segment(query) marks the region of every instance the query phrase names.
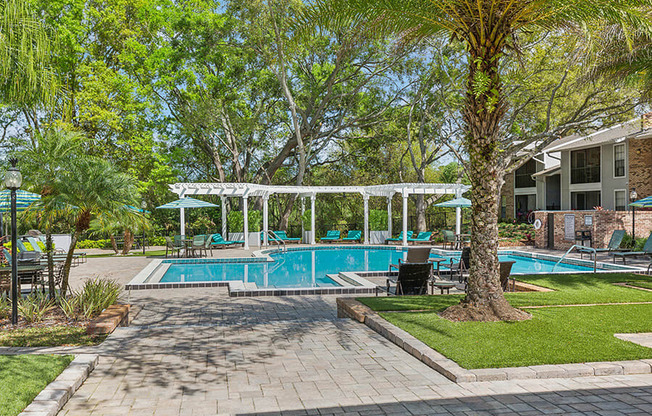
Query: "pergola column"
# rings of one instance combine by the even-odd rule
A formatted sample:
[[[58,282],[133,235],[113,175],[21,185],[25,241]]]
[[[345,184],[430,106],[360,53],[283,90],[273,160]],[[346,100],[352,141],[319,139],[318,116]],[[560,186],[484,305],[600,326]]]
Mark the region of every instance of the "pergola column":
[[[364,244],[369,244],[369,195],[365,194],[363,194],[364,216]]]
[[[316,229],[315,231],[316,226],[315,225],[316,221],[315,210],[316,194],[312,194],[310,197],[311,201],[311,233],[310,244],[313,245],[316,243]]]
[[[393,194],[390,194],[387,198],[387,205],[388,225],[388,238],[392,238],[392,230],[393,226],[392,221],[392,200]]]
[[[248,198],[247,196],[243,196],[243,206],[244,228],[244,248],[245,250],[249,250],[248,232],[249,232],[248,221]]]
[[[221,216],[221,223],[222,237],[226,240],[228,240],[227,231],[227,222],[226,201],[226,197],[222,196],[220,197],[221,201],[221,205],[222,209]]]
[[[305,212],[305,201],[303,196],[299,195],[301,210],[301,238],[304,238],[305,234],[305,227],[303,219]]]
[[[185,208],[181,207],[183,208],[180,208],[180,233],[182,238],[185,238]]]
[[[408,200],[409,194],[403,193],[402,195],[403,199],[402,222],[402,229],[403,235],[402,233],[403,238],[402,243],[403,247],[408,245],[407,239],[408,217]]]
[[[456,234],[461,234],[462,215],[462,211],[461,207],[456,207]],[[462,196],[461,195],[458,191],[456,194],[456,198],[460,198]]]
[[[264,194],[263,199],[263,246],[267,247],[268,245],[268,204],[269,196]]]

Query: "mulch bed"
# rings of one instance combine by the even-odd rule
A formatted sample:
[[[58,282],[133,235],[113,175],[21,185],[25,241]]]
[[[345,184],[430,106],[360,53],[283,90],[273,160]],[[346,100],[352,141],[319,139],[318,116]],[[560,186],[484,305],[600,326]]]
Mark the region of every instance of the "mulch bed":
[[[28,323],[19,315],[18,325],[14,326],[11,323],[11,317],[0,318],[0,331],[5,330],[10,330],[34,328],[42,328],[66,326],[71,327],[86,327],[86,326],[90,320],[85,319],[83,320],[69,320],[59,308],[56,307],[48,313],[43,320],[38,322]]]

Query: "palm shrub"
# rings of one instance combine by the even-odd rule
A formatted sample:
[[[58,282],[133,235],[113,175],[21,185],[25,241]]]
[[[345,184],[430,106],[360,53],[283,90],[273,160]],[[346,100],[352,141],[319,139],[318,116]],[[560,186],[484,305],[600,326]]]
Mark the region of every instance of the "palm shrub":
[[[47,295],[41,292],[33,292],[28,296],[20,299],[17,306],[19,315],[23,317],[27,323],[41,322],[47,314],[55,307],[55,302]]]
[[[116,303],[122,291],[121,285],[114,281],[107,279],[96,278],[87,280],[82,288],[76,295],[76,305],[82,315],[87,318],[92,318],[96,316],[109,306]]]
[[[9,317],[10,316],[11,308],[11,304],[7,293],[3,293],[1,294],[0,295],[0,319],[4,319]]]
[[[65,297],[61,296],[57,296],[56,302],[62,312],[69,320],[78,320],[78,311],[79,297],[74,294],[69,295],[71,296]]]

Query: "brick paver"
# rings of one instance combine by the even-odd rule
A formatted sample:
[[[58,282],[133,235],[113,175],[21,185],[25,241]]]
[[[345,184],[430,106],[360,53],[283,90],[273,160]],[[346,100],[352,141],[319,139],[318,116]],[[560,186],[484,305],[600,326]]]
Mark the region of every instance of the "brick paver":
[[[652,412],[652,375],[629,376],[585,377],[576,379],[526,380],[454,384],[362,324],[350,320],[336,318],[335,296],[318,296],[271,298],[229,298],[224,288],[133,291],[128,301],[143,308],[131,327],[120,328],[95,350],[101,356],[99,365],[59,415],[123,415],[308,414],[342,414],[507,415],[573,414],[607,415],[618,414],[643,415]]]

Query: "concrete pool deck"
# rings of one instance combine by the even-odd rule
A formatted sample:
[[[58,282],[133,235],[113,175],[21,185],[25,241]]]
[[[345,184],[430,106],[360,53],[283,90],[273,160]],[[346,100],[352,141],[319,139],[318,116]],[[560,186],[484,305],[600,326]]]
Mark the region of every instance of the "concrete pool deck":
[[[421,415],[540,415],[544,414],[603,415],[647,415],[652,413],[652,375],[627,375],[537,380],[514,380],[455,384],[364,325],[336,317],[335,296],[270,297],[266,298],[231,298],[224,287],[182,290],[132,291],[128,301],[142,309],[130,327],[120,328],[98,347],[76,349],[101,355],[98,366],[59,415],[147,415],[286,414]],[[87,278],[97,276],[113,278],[124,284],[131,280],[151,259],[137,257],[93,258],[73,270],[72,285],[78,287]],[[242,258],[243,249],[226,249],[213,254]]]

